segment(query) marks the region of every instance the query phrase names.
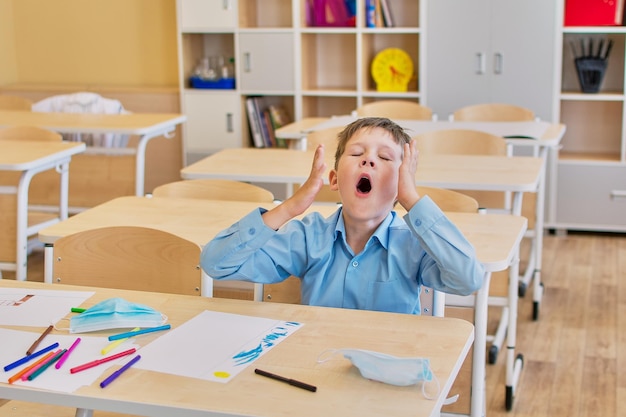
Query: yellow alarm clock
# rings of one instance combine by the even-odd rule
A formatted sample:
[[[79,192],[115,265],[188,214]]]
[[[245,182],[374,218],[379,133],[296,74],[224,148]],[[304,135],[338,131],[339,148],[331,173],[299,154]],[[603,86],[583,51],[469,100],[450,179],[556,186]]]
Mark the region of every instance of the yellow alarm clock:
[[[397,48],[387,48],[376,54],[371,64],[371,75],[376,83],[377,91],[384,92],[407,92],[409,81],[413,78],[414,63],[408,53],[401,49]]]

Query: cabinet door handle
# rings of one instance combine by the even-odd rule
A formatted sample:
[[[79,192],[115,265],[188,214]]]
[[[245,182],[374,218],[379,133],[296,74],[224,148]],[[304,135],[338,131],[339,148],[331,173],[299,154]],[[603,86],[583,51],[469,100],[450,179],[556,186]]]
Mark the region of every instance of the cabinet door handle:
[[[499,52],[494,54],[494,73],[497,74],[502,74],[503,68],[503,55]]]
[[[233,114],[231,113],[226,113],[226,130],[228,133],[232,133],[234,131],[233,124]]]
[[[231,1],[229,0],[223,0],[223,9],[226,10],[230,10],[231,8]]]
[[[243,54],[244,58],[244,71],[246,72],[250,72],[251,70],[251,55],[248,51]]]
[[[477,74],[481,75],[485,73],[485,54],[481,52],[477,52],[479,53],[476,53],[477,64],[476,73]]]
[[[612,200],[613,199],[626,199],[626,190],[612,190],[610,194]]]

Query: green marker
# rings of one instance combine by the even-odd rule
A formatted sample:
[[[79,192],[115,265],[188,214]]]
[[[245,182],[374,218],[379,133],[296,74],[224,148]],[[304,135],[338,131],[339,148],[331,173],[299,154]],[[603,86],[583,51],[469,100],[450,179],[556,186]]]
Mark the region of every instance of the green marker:
[[[81,313],[87,310],[83,308],[72,307],[71,310],[71,312],[76,313]]]

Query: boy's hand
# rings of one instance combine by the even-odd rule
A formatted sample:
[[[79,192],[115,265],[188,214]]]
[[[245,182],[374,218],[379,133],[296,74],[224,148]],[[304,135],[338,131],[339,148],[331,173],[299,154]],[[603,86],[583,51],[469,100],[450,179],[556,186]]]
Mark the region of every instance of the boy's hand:
[[[399,169],[398,192],[398,201],[408,212],[412,207],[418,201],[420,197],[416,189],[415,180],[415,176],[418,164],[418,157],[419,153],[415,140],[411,140],[411,142],[404,145],[404,155]]]
[[[296,192],[282,203],[273,209],[263,214],[264,223],[275,230],[291,219],[301,214],[309,208],[322,188],[324,181],[324,176],[327,166],[324,159],[324,147],[321,143],[317,148],[315,152],[311,170],[309,177]]]

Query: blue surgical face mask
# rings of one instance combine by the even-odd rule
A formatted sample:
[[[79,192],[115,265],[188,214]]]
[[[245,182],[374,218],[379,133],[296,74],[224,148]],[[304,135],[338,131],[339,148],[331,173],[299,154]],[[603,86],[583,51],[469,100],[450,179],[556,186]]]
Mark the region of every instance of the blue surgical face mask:
[[[80,333],[111,329],[142,327],[140,328],[155,327],[163,324],[167,321],[167,317],[150,307],[143,305],[129,302],[121,298],[110,298],[99,303],[79,314],[74,316],[70,319],[70,325],[69,329],[70,333]]]
[[[403,358],[377,352],[359,349],[338,349],[323,352],[319,357],[326,356],[329,351],[332,355],[323,359],[318,359],[318,363],[325,362],[337,353],[342,353],[345,358],[349,360],[360,372],[363,377],[373,380],[397,386],[407,386],[416,384],[422,381],[422,391],[425,398],[429,399],[436,398],[439,393],[439,385],[431,370],[429,359],[414,357],[407,357]],[[425,384],[430,381],[434,381],[436,385],[436,392],[434,396],[426,394]]]

